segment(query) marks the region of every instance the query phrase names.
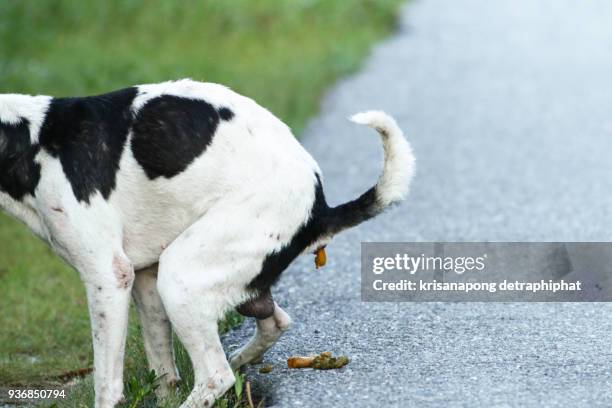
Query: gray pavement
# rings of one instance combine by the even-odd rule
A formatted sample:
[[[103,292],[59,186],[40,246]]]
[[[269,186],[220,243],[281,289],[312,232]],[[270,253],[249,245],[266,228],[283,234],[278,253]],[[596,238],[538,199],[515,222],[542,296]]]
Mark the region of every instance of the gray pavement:
[[[414,147],[419,168],[409,199],[401,207],[338,237],[328,248],[328,266],[317,272],[310,257],[297,261],[283,276],[274,291],[276,299],[295,319],[292,327],[265,358],[275,366],[272,374],[258,374],[256,365],[245,370],[258,396],[264,396],[268,407],[612,407],[612,304],[470,304],[364,303],[360,301],[360,241],[612,241],[612,2],[561,0],[548,1],[518,0],[419,0],[406,6],[397,35],[379,45],[359,73],[341,82],[325,97],[320,114],[309,126],[302,141],[324,169],[327,198],[333,205],[354,198],[374,183],[380,169],[381,149],[377,134],[343,120],[350,114],[367,109],[382,109],[395,116]],[[351,364],[335,371],[287,370],[286,357],[326,350],[351,356]],[[224,338],[229,351],[243,343],[253,332],[252,322]]]

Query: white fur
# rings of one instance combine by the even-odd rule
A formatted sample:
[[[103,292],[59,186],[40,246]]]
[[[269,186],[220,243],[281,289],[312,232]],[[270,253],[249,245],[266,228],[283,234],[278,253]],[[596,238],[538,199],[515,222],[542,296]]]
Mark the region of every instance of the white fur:
[[[18,202],[13,199],[6,193],[0,191],[0,207],[12,216],[23,223],[40,238],[46,239],[46,233],[34,206],[35,204],[33,197],[26,197],[24,201]]]
[[[239,304],[252,295],[244,289],[258,273],[267,254],[281,249],[309,217],[315,193],[315,172],[320,173],[317,164],[296,140],[287,126],[255,102],[220,85],[183,80],[158,84],[139,86],[132,108],[135,113],[154,97],[167,94],[203,100],[217,107],[229,107],[236,115],[230,122],[220,122],[212,143],[184,172],[170,179],[162,177],[149,181],[130,150],[131,134],[121,158],[115,189],[107,201],[97,192],[87,205],[77,200],[58,160],[41,150],[36,158],[41,167],[41,178],[34,195],[19,202],[0,192],[0,205],[50,243],[55,251],[78,270],[86,287],[94,341],[96,408],[113,407],[122,397],[124,352],[130,292],[134,297],[142,323],[149,366],[165,377],[162,395],[179,380],[171,350],[170,322],[193,360],[196,386],[182,407],[199,407],[210,404],[234,383],[234,377],[219,340],[216,323],[226,310]],[[381,133],[386,155],[384,170],[376,189],[380,206],[384,207],[405,197],[414,169],[414,159],[410,148],[393,119],[381,112],[367,112],[352,117],[353,121],[374,127]],[[0,94],[0,120],[15,124],[21,116],[29,120],[32,143],[36,143],[51,98]],[[258,330],[253,340],[233,356],[233,368],[257,358],[274,343],[291,320],[278,306],[273,316],[258,323]]]
[[[18,124],[23,117],[27,118],[30,124],[31,143],[37,143],[40,129],[44,120],[47,109],[52,98],[48,96],[33,96],[17,94],[0,95],[0,121],[10,124]]]
[[[385,155],[384,168],[376,187],[377,196],[381,207],[385,208],[394,203],[403,200],[408,194],[411,182],[415,172],[415,159],[410,145],[404,136],[402,131],[392,117],[381,111],[368,111],[353,115],[350,120],[355,123],[369,126],[377,130],[382,138]]]

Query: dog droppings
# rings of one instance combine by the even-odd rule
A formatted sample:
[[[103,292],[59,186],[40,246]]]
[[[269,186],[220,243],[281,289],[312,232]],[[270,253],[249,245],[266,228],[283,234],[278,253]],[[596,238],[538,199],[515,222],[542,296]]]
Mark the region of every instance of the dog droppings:
[[[310,356],[306,357],[298,356],[290,357],[287,361],[288,368],[311,368],[320,370],[337,369],[341,368],[349,363],[349,358],[346,356],[333,357],[331,352],[323,352],[317,356]]]
[[[318,269],[326,265],[327,259],[326,253],[325,251],[325,247],[322,247],[315,251],[315,263],[316,269]]]

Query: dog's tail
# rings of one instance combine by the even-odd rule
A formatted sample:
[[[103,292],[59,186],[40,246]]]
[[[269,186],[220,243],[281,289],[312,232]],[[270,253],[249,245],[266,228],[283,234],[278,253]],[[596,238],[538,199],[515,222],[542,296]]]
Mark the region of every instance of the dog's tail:
[[[411,147],[394,119],[381,111],[369,111],[354,115],[350,118],[353,122],[369,126],[377,130],[382,139],[384,151],[383,171],[375,185],[357,199],[332,208],[327,205],[321,181],[318,175],[315,190],[315,197],[309,219],[297,232],[290,243],[281,250],[268,255],[264,262],[261,273],[248,285],[253,289],[265,290],[279,277],[281,272],[302,252],[307,249],[314,250],[317,255],[317,266],[324,264],[324,256],[319,251],[323,249],[323,242],[340,232],[361,223],[378,215],[391,205],[404,199],[408,193],[415,170],[415,160]]]
[[[376,184],[366,192],[356,199],[328,210],[326,222],[327,231],[328,235],[334,235],[346,229],[357,225],[378,215],[391,205],[401,201],[407,196],[412,178],[415,172],[415,159],[411,147],[394,119],[382,111],[368,111],[351,116],[350,120],[356,123],[366,125],[377,130],[382,139],[384,151],[384,163],[383,170]]]

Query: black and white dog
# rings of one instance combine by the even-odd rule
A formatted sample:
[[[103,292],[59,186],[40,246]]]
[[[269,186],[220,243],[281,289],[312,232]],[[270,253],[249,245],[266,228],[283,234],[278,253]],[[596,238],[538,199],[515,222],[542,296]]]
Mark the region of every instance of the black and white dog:
[[[11,94],[0,95],[0,206],[29,227],[79,272],[87,291],[94,347],[96,408],[114,407],[122,398],[123,357],[131,292],[138,308],[150,367],[163,377],[163,390],[169,391],[178,379],[171,344],[172,327],[188,351],[195,371],[195,387],[183,407],[209,406],[234,383],[233,369],[260,358],[290,324],[290,318],[271,298],[269,288],[298,255],[322,248],[337,233],[373,217],[406,196],[415,167],[411,148],[394,120],[382,112],[371,111],[353,116],[352,121],[374,127],[381,135],[385,152],[384,169],[376,185],[357,199],[334,208],[328,207],[322,188],[320,170],[313,158],[301,147],[287,126],[261,106],[221,85],[183,80],[134,87],[94,97],[60,98]],[[231,307],[257,319],[257,330],[252,340],[227,361],[217,331],[217,320]]]

